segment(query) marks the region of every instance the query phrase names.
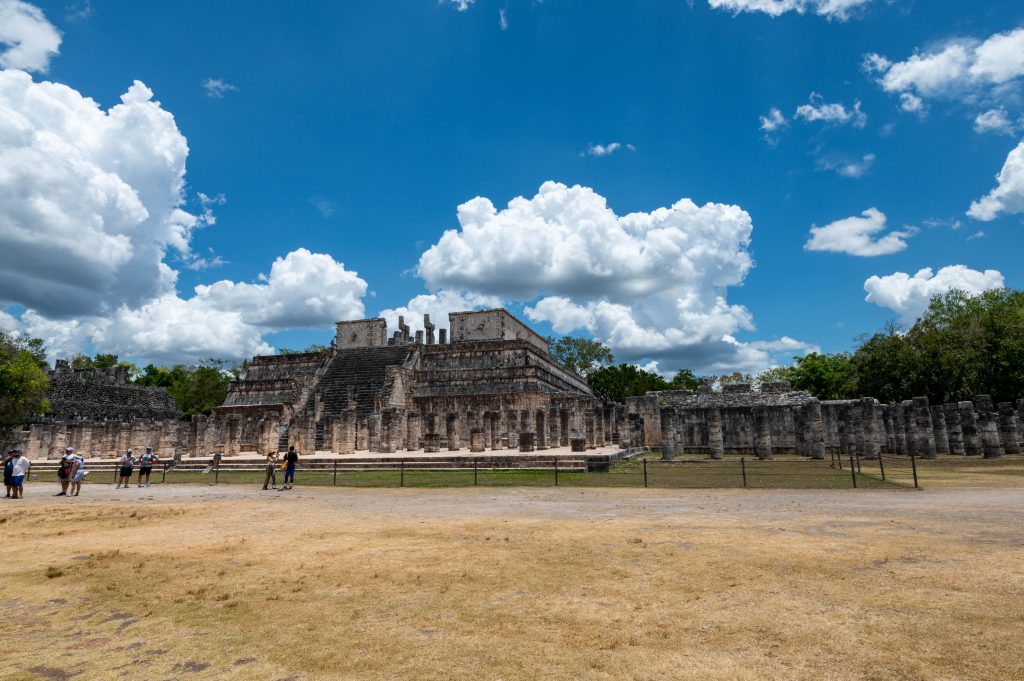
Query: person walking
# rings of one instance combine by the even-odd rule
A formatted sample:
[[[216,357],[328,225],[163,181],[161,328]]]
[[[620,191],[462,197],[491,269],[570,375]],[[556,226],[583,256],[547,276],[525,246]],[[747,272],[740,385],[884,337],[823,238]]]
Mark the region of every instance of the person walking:
[[[16,449],[13,463],[12,474],[12,499],[23,499],[23,487],[24,479],[28,474],[31,464],[28,458],[18,449]]]
[[[82,482],[88,471],[86,470],[84,457],[76,453],[72,460],[72,464],[69,473],[69,477],[70,483],[68,496],[78,496],[80,492]]]
[[[294,481],[295,468],[299,458],[298,454],[294,451],[294,446],[290,446],[288,451],[285,456],[285,470],[283,490],[292,489]]]
[[[133,451],[130,447],[119,459],[120,468],[119,473],[119,479],[116,488],[120,488],[123,485],[126,490],[129,487],[131,478],[136,460],[133,455]]]
[[[159,461],[158,455],[154,453],[152,447],[146,447],[146,451],[140,458],[140,467],[138,479],[138,487],[143,487],[143,477],[145,477],[145,487],[150,487],[150,476],[152,471],[153,465]]]
[[[6,498],[12,498],[12,486],[13,470],[15,454],[15,450],[9,450],[3,461],[4,468],[3,471],[4,484],[6,489]]]
[[[69,486],[69,472],[74,456],[74,449],[71,447],[66,447],[60,462],[57,475],[61,491],[54,496],[66,496]]]
[[[269,483],[275,491],[277,489],[276,482],[276,471],[278,463],[278,451],[267,452],[266,459],[266,474],[263,486],[265,492],[268,488]]]

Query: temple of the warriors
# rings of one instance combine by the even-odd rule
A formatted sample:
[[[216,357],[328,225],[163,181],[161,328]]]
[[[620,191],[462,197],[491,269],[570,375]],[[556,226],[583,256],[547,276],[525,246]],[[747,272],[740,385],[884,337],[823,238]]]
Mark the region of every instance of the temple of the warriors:
[[[931,405],[922,397],[887,406],[868,396],[859,400],[821,401],[782,382],[767,384],[755,392],[749,384],[728,384],[720,390],[654,392],[617,405],[595,397],[585,380],[551,358],[546,340],[503,309],[450,313],[448,329],[437,329],[426,315],[422,330],[411,333],[403,318],[390,334],[384,318],[338,322],[330,348],[321,352],[254,357],[243,379],[231,384],[226,400],[209,415],[183,421],[166,390],[131,386],[123,369],[75,370],[61,360],[50,374],[51,412],[34,420],[27,430],[14,436],[31,458],[57,458],[67,445],[93,457],[114,457],[128,448],[155,447],[165,458],[220,455],[226,457],[294,448],[304,453],[413,452],[516,450],[523,453],[563,446],[577,452],[609,447],[619,450],[656,446],[666,458],[721,458],[728,453],[768,458],[781,453],[820,459],[836,454],[875,458],[882,452],[930,457],[944,453],[992,457],[1020,452],[1024,444],[1020,422],[1024,400],[994,404],[987,395],[955,404]]]
[[[330,348],[321,352],[254,357],[243,380],[232,383],[225,402],[210,415],[182,422],[165,390],[127,386],[123,372],[72,370],[62,361],[51,375],[51,413],[33,423],[25,436],[29,457],[56,458],[66,445],[99,456],[114,456],[128,447],[154,446],[166,454],[173,451],[183,456],[233,455],[287,449],[290,445],[302,452],[482,451],[508,449],[527,452],[554,447],[571,447],[576,451],[614,445],[626,448],[643,445],[642,422],[638,414],[628,415],[626,407],[597,400],[586,381],[551,358],[546,340],[503,309],[449,314],[449,329],[437,329],[426,315],[422,331],[411,333],[403,318],[390,336],[384,318],[339,322]]]

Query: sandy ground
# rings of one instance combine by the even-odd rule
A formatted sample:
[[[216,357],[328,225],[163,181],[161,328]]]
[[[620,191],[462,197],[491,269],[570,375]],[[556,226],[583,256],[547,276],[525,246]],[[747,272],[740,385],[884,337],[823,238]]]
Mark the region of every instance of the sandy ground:
[[[0,582],[0,603],[7,611],[0,679],[447,679],[1024,679],[1019,636],[1024,629],[1024,489],[788,491],[522,488],[396,489],[297,488],[287,492],[265,492],[240,485],[189,485],[121,489],[91,484],[78,499],[54,498],[49,485],[33,485],[25,501],[0,501],[0,525],[6,578]]]

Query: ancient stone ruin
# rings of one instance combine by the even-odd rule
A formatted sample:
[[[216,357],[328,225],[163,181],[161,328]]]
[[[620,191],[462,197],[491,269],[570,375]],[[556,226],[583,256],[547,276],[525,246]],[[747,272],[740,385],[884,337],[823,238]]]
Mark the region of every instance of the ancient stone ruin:
[[[925,396],[887,406],[870,397],[853,400],[820,401],[806,392],[793,391],[787,382],[775,382],[755,393],[747,383],[725,385],[722,391],[665,391],[628,399],[630,411],[644,416],[646,445],[659,445],[667,459],[694,455],[721,459],[726,452],[767,459],[777,454],[798,454],[819,460],[836,454],[873,460],[884,453],[934,458],[937,454],[982,455],[988,458],[1020,453],[1024,444],[1024,433],[1019,426],[1024,399],[995,405],[987,394],[954,404],[931,405]]]
[[[660,448],[666,458],[695,457],[721,458],[728,453],[767,458],[783,453],[822,459],[836,454],[875,458],[882,452],[932,457],[944,453],[991,457],[1019,453],[1024,445],[1020,423],[1024,399],[995,405],[987,395],[955,404],[931,405],[922,397],[887,406],[871,398],[823,402],[780,381],[753,391],[749,384],[727,384],[720,390],[654,392],[616,404],[597,399],[584,379],[557,363],[549,354],[546,340],[503,309],[449,314],[450,335],[424,317],[424,330],[412,334],[402,317],[390,335],[384,318],[338,322],[330,348],[321,352],[254,357],[244,379],[231,384],[226,400],[209,415],[183,421],[166,390],[127,385],[124,369],[74,370],[61,360],[50,374],[52,413],[36,419],[18,439],[32,458],[57,458],[66,445],[92,456],[113,457],[130,447],[153,446],[166,457],[254,454],[296,448],[299,452],[481,452],[493,450],[533,451],[565,446],[578,453],[610,445],[621,450],[644,446]]]
[[[615,445],[625,448],[643,445],[642,420],[624,407],[596,399],[586,381],[550,358],[547,341],[505,310],[497,309],[449,314],[450,337],[425,317],[424,330],[412,335],[403,318],[390,336],[384,319],[337,322],[337,333],[328,351],[254,358],[243,380],[231,383],[226,401],[209,416],[180,421],[165,391],[125,386],[123,377],[74,373],[75,399],[67,402],[67,365],[60,365],[53,375],[55,412],[32,426],[27,438],[31,456],[54,458],[69,444],[94,456],[113,456],[129,447],[152,445],[166,454],[172,450],[185,456],[234,455],[283,450],[292,445],[300,452],[482,451],[508,449],[525,452],[570,446],[575,452]]]

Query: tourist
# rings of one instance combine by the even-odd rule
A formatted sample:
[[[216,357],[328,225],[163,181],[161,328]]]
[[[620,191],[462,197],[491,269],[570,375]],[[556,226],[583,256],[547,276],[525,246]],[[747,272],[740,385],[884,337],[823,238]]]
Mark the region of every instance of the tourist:
[[[72,460],[72,464],[69,473],[70,486],[68,496],[78,496],[80,492],[82,482],[85,476],[88,472],[85,467],[85,461],[83,455],[75,454]]]
[[[150,487],[150,477],[153,465],[159,461],[158,455],[154,453],[152,447],[146,447],[146,451],[140,458],[140,467],[137,487],[143,487],[143,477],[145,477],[145,487]]]
[[[285,467],[284,484],[282,489],[286,490],[292,488],[294,481],[295,468],[299,458],[298,454],[294,451],[294,446],[290,446],[288,451],[285,456]]]
[[[277,490],[276,481],[276,467],[277,469],[279,455],[277,451],[267,452],[266,459],[266,475],[262,490],[268,490],[268,484],[271,484],[273,489]]]
[[[6,498],[11,498],[13,470],[15,454],[15,450],[9,450],[3,461],[4,467],[4,471],[3,475],[4,479],[4,483],[6,490]]]
[[[15,457],[13,461],[12,476],[11,481],[12,499],[19,499],[23,498],[23,484],[31,465],[29,460],[19,449],[15,449]]]
[[[120,488],[123,485],[126,490],[130,486],[130,481],[136,461],[133,455],[133,451],[130,447],[126,452],[119,460],[120,465],[119,478],[116,488]]]
[[[62,490],[54,496],[66,496],[69,485],[69,472],[74,456],[74,449],[70,447],[66,447],[58,468],[58,480]]]

